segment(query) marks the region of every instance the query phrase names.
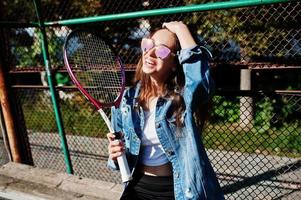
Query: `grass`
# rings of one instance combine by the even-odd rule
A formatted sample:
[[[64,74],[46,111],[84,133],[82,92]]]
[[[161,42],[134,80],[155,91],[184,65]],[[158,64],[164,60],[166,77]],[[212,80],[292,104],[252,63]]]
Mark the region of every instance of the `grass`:
[[[98,112],[88,103],[83,104],[69,103],[61,104],[61,111],[65,133],[68,135],[75,135],[95,137],[105,137],[108,130],[103,120]],[[26,124],[26,128],[34,132],[44,132],[53,133],[58,131],[57,127],[54,112],[52,106],[47,106],[32,104],[23,105],[23,112]]]
[[[300,121],[296,121],[295,123],[286,124],[282,127],[277,129],[270,129],[263,132],[259,130],[262,128],[260,126],[248,128],[242,128],[237,124],[207,124],[207,128],[206,126],[203,133],[203,139],[206,147],[212,149],[216,149],[232,151],[238,151],[248,153],[260,153],[264,154],[284,156],[293,157],[301,157],[301,130]]]

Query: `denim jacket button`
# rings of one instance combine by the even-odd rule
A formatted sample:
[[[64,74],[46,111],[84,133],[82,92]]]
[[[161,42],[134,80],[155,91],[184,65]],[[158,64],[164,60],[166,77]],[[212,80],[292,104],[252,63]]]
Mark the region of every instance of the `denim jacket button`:
[[[192,193],[190,188],[187,188],[186,192],[185,190],[185,196],[189,199],[193,199],[194,195]]]
[[[138,138],[135,134],[133,137],[134,140],[137,140]]]
[[[126,116],[128,112],[128,108],[124,106],[121,108],[121,112],[125,114]]]
[[[167,156],[171,156],[174,155],[174,151],[173,151],[169,149],[169,150],[166,151]]]
[[[161,124],[160,123],[156,123],[156,128],[160,128],[161,126]]]

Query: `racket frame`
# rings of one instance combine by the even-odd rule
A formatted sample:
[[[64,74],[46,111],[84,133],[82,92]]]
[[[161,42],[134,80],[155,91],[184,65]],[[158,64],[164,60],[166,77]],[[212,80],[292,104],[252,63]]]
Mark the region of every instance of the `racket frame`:
[[[73,31],[68,35],[63,48],[63,56],[65,65],[68,73],[71,79],[76,86],[81,92],[97,109],[98,110],[106,107],[108,108],[113,106],[117,108],[119,107],[125,88],[125,74],[124,65],[123,65],[119,56],[116,56],[116,63],[120,64],[121,78],[121,86],[119,94],[120,94],[114,102],[107,103],[101,102],[91,96],[87,91],[80,83],[77,79],[72,70],[67,58],[67,44],[70,38],[71,38],[76,34],[79,32],[85,32],[93,34],[96,32],[94,31],[90,31],[83,29],[78,29]],[[114,55],[119,55],[113,50],[113,46],[108,43],[106,38],[101,38],[110,48]]]
[[[83,95],[96,107],[98,112],[100,113],[106,124],[110,132],[113,133],[115,132],[111,123],[109,119],[103,110],[103,108],[108,107],[112,107],[113,105],[116,109],[117,108],[119,107],[122,99],[125,88],[125,74],[124,65],[123,65],[119,56],[116,56],[116,63],[118,63],[120,67],[121,75],[121,87],[119,93],[120,93],[118,97],[116,98],[114,102],[107,103],[103,103],[92,97],[88,92],[80,83],[77,79],[72,70],[67,58],[67,46],[69,39],[79,32],[85,32],[93,34],[95,33],[95,31],[79,29],[72,31],[67,37],[65,43],[63,47],[63,56],[65,65],[68,73],[71,79],[76,86]],[[127,160],[125,154],[123,154],[117,158],[121,174],[122,182],[127,182],[130,180],[132,180],[132,176],[129,169]],[[110,48],[114,55],[118,55],[113,49],[112,45],[109,44],[106,39],[102,38],[101,38]]]

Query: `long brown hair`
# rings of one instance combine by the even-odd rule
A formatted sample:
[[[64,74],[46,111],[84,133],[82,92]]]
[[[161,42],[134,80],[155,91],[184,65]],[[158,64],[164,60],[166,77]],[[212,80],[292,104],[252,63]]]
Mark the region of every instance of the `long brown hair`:
[[[185,85],[185,79],[183,69],[176,56],[175,59],[176,70],[171,72],[171,73],[165,82],[163,88],[163,97],[172,99],[172,103],[170,108],[167,114],[167,117],[170,117],[174,115],[176,120],[175,123],[177,127],[183,127],[184,123],[183,118],[183,113],[185,110],[186,106],[182,95],[181,95]],[[135,74],[134,81],[136,83],[140,81],[141,87],[139,96],[138,101],[139,105],[145,108],[148,101],[151,96],[159,96],[157,88],[153,85],[151,80],[150,75],[146,74],[142,71],[143,62],[141,57],[138,62]],[[201,129],[203,124],[205,116],[207,116],[207,110],[203,105],[194,112],[194,116],[197,124]],[[177,36],[173,34],[176,44],[176,51],[179,51],[181,48]],[[158,31],[163,29],[157,29],[148,37],[151,37]]]

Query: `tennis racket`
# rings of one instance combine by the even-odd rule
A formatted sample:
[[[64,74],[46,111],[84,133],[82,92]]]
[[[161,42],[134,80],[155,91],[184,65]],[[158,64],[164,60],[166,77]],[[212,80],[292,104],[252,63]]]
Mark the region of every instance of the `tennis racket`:
[[[95,31],[81,30],[75,30],[68,35],[64,45],[64,62],[70,77],[75,85],[86,98],[95,106],[102,117],[111,133],[115,132],[108,117],[102,109],[114,106],[118,109],[125,87],[125,75],[124,68],[119,57],[115,53],[112,47],[100,34]],[[117,158],[118,164],[120,169],[122,181],[126,182],[132,179],[125,154],[123,154]]]

